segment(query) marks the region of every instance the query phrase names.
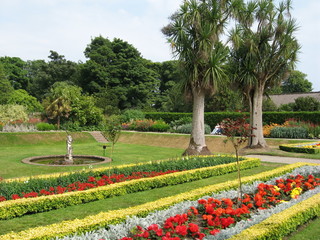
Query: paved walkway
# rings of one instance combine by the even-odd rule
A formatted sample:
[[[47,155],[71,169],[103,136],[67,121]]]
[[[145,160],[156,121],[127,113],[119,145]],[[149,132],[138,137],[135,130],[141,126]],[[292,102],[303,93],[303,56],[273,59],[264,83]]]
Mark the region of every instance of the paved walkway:
[[[284,163],[289,164],[299,162],[317,163],[320,164],[320,159],[311,159],[303,158],[285,157],[276,156],[262,155],[246,155],[247,157],[260,158],[261,160],[262,161],[280,163]]]

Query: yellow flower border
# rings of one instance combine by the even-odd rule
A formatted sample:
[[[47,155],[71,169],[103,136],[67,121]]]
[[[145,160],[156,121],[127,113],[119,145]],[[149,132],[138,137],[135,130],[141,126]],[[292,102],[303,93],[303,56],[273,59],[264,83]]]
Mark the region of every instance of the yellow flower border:
[[[49,239],[92,230],[112,224],[118,223],[124,220],[128,216],[139,215],[143,215],[156,210],[164,209],[177,203],[188,200],[194,200],[211,193],[238,187],[238,183],[237,179],[232,181],[228,181],[220,184],[216,184],[197,189],[184,193],[169,197],[164,198],[151,202],[129,208],[99,213],[99,214],[69,221],[65,221],[51,225],[38,227],[15,233],[10,233],[0,236],[0,239],[4,240],[25,239],[23,240],[40,239]],[[259,180],[264,181],[273,177],[281,175],[301,166],[316,166],[320,164],[300,163],[296,163],[288,165],[255,175],[242,178],[242,183],[250,183]]]
[[[313,154],[320,153],[320,148],[315,148],[301,147],[298,145],[303,145],[316,144],[320,143],[319,141],[315,142],[306,142],[302,143],[288,144],[280,144],[278,149],[290,152],[306,153]]]

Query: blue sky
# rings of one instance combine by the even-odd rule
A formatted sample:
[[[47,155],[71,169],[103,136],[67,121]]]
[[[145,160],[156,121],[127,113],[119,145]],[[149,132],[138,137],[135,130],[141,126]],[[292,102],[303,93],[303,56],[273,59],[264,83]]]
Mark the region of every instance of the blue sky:
[[[41,59],[48,60],[49,51],[53,50],[73,61],[86,60],[83,54],[85,48],[94,37],[101,35],[110,39],[120,38],[128,42],[138,49],[145,58],[160,62],[172,59],[170,48],[160,30],[168,22],[168,18],[179,6],[182,0],[0,0],[0,56],[20,57],[24,60],[30,60]],[[300,27],[296,35],[302,47],[297,66],[297,70],[307,74],[307,79],[312,82],[314,91],[320,91],[320,81],[317,76],[320,68],[320,24],[320,0],[293,0],[293,9],[292,14]]]

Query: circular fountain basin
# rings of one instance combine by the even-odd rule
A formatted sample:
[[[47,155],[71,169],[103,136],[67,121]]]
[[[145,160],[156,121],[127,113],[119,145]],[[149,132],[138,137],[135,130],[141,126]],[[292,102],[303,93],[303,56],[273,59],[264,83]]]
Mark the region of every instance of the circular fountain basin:
[[[46,156],[36,156],[23,159],[22,162],[28,164],[46,166],[80,166],[93,165],[107,163],[112,161],[111,158],[99,156],[89,155],[73,155],[73,163],[66,162],[65,159],[65,155],[50,155]]]

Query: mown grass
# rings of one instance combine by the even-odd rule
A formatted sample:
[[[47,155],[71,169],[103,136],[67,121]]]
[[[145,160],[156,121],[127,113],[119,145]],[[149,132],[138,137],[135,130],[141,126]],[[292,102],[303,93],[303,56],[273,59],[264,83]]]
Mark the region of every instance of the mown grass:
[[[40,166],[25,164],[21,162],[22,159],[33,156],[64,154],[66,153],[65,138],[65,133],[62,139],[59,133],[57,137],[60,141],[51,141],[47,144],[41,140],[47,140],[44,134],[41,139],[37,134],[38,140],[32,144],[28,144],[28,141],[20,140],[22,139],[16,140],[22,144],[10,144],[11,140],[18,137],[12,134],[0,134],[0,140],[5,139],[3,144],[0,145],[0,163],[2,167],[0,169],[0,177],[5,178],[12,178],[26,176],[31,176],[41,174],[81,170],[86,167],[80,166],[75,167],[71,166]],[[115,146],[112,163],[109,163],[97,165],[92,165],[92,167],[113,166],[125,164],[143,162],[153,160],[166,159],[181,156],[183,149],[162,147],[146,146],[135,144],[127,144],[118,142]],[[86,133],[83,133],[84,139],[80,140],[75,138],[73,145],[73,154],[95,155],[102,156],[104,155],[103,144],[96,142],[91,136]],[[111,148],[107,146],[106,155],[110,157],[111,153]],[[9,135],[10,139],[2,137],[6,135]],[[29,138],[34,139],[33,135],[29,134]],[[49,134],[50,139],[53,135]]]
[[[77,218],[81,219],[87,216],[97,214],[102,211],[106,211],[130,207],[159,199],[165,197],[174,195],[205,186],[224,182],[228,180],[233,180],[237,178],[237,173],[225,174],[227,175],[218,176],[187,183],[171,186],[135,193],[115,197],[103,200],[65,208],[43,213],[28,215],[10,220],[0,221],[0,234],[3,234],[12,231],[16,232],[24,230],[28,228],[47,225],[66,220],[72,220]],[[260,173],[261,172],[271,170],[284,164],[266,163],[261,166],[253,169],[245,170],[241,172],[242,176],[248,176]]]
[[[284,240],[319,240],[320,238],[320,227],[319,229],[320,223],[320,219],[319,217],[315,219],[310,221],[306,224],[297,229],[299,230],[293,233]]]

